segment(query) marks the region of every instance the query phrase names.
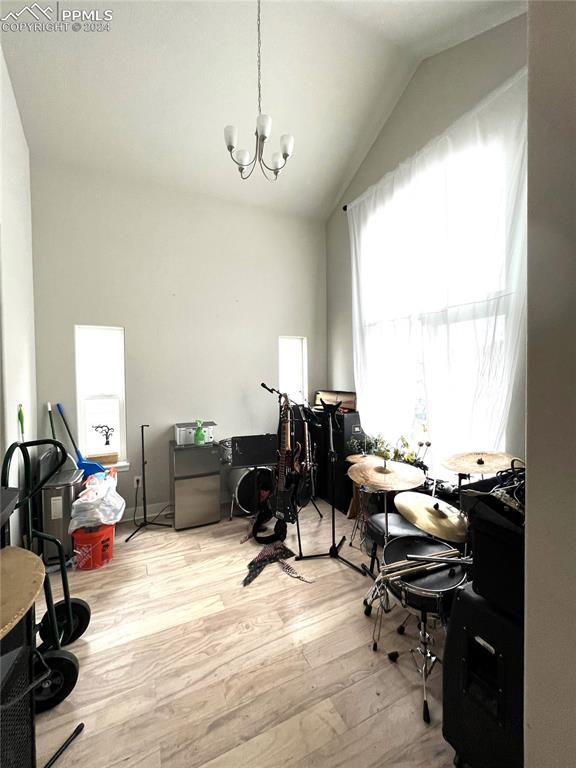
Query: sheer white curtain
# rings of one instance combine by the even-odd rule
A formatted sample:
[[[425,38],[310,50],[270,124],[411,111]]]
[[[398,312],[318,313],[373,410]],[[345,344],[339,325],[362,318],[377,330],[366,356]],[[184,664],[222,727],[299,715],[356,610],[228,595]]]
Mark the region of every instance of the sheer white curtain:
[[[352,264],[354,365],[358,404],[364,429],[370,434],[382,433],[392,443],[401,435],[416,439],[426,424],[435,462],[449,453],[464,450],[495,450],[504,448],[506,424],[520,352],[525,341],[526,267],[526,76],[524,69],[415,155],[348,206]]]

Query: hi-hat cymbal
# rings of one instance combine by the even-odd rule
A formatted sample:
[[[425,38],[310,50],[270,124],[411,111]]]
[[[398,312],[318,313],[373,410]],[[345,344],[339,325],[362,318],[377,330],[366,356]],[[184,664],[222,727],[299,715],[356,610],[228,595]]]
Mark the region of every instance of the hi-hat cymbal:
[[[2,586],[0,597],[0,638],[4,637],[20,620],[29,609],[42,589],[45,573],[44,565],[38,556],[27,550],[17,547],[6,547],[0,551],[0,579]]]
[[[455,543],[463,543],[467,537],[467,523],[465,518],[459,513],[458,509],[436,498],[421,493],[411,492],[405,492],[397,495],[394,500],[395,507],[405,519],[421,530],[440,539]]]
[[[348,476],[358,485],[363,486],[372,491],[396,491],[407,490],[418,487],[425,482],[425,475],[420,469],[401,462],[387,461],[385,466],[364,462],[353,464],[348,471]]]
[[[513,456],[507,453],[501,452],[491,452],[478,452],[458,453],[450,456],[442,460],[442,464],[445,468],[449,469],[458,474],[493,474],[499,471],[510,468]]]
[[[375,465],[383,465],[384,459],[378,455],[372,454],[354,454],[346,457],[346,461],[352,464],[355,464],[364,462]]]

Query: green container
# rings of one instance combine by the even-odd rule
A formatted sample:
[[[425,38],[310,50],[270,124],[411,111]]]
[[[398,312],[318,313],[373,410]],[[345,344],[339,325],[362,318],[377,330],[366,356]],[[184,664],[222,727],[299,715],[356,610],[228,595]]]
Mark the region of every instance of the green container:
[[[203,422],[199,420],[196,422],[196,426],[194,434],[194,445],[201,445],[205,444],[205,431],[203,427]]]

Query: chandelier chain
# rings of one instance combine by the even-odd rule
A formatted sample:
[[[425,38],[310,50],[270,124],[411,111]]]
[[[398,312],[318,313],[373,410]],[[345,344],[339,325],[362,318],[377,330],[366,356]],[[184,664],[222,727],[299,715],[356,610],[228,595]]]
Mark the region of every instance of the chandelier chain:
[[[257,62],[258,84],[258,114],[262,114],[261,103],[261,2],[258,0],[257,5],[257,36],[258,40],[257,47]]]

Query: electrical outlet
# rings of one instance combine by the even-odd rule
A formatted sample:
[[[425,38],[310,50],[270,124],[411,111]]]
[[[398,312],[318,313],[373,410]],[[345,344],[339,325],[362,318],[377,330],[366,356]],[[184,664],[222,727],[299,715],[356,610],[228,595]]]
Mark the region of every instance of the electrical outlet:
[[[135,489],[140,487],[142,482],[142,477],[139,475],[135,475],[133,479],[133,486]]]

